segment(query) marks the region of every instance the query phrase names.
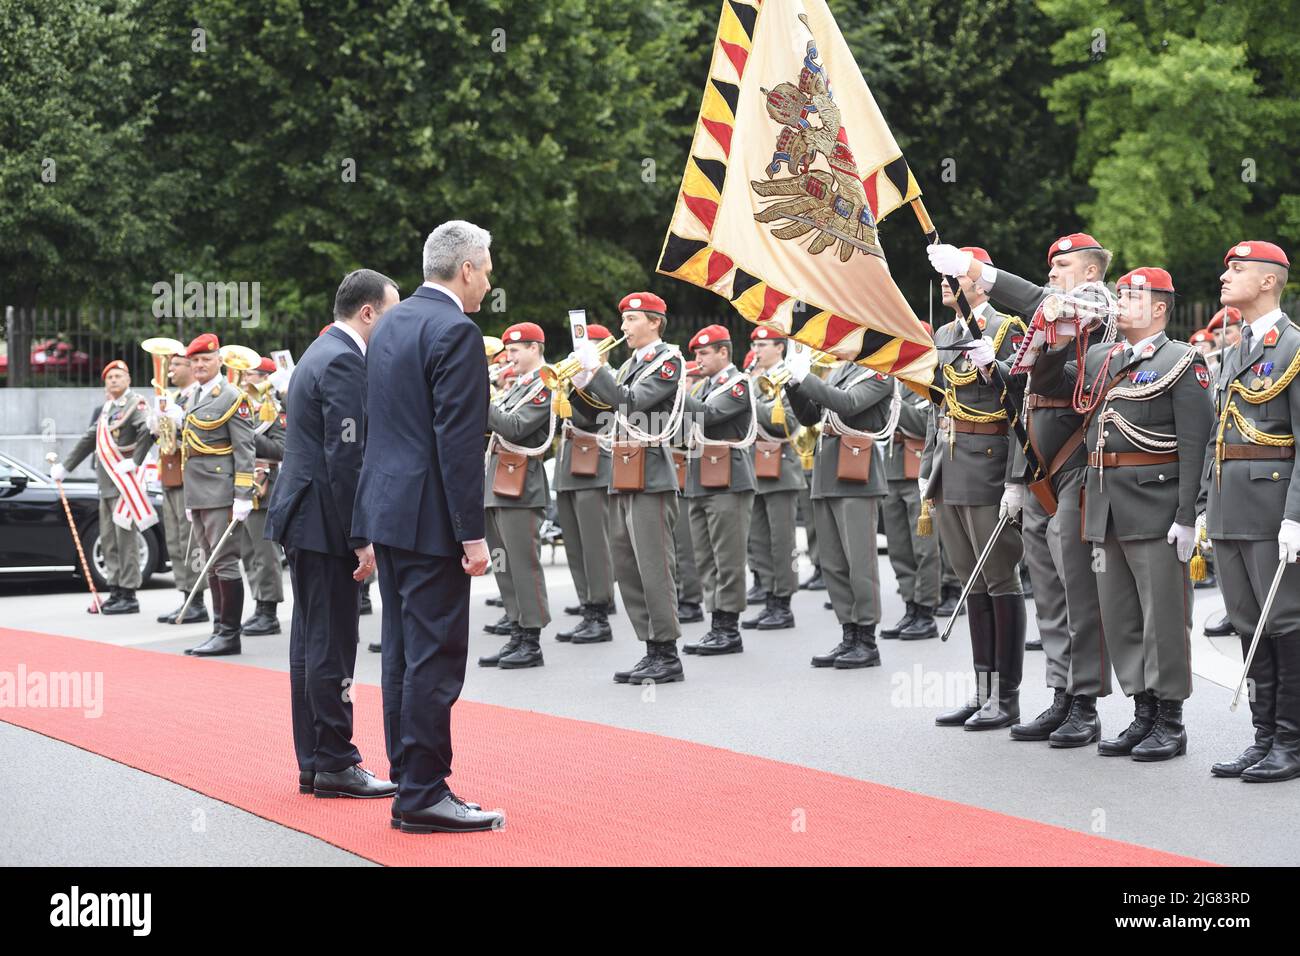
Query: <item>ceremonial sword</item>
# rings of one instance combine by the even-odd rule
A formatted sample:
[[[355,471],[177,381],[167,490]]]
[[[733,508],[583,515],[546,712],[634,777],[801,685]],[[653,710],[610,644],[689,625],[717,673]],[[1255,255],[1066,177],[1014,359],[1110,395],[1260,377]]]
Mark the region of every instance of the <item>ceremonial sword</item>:
[[[961,609],[965,604],[971,590],[994,546],[1010,519],[1010,511],[1002,514],[989,539],[982,551],[977,561],[973,572],[963,588],[953,612],[941,636],[942,641],[947,641],[954,626]]]
[[[1245,685],[1250,668],[1285,570],[1289,562],[1283,557],[1279,564],[1274,576],[1265,602],[1262,607],[1249,650],[1246,657],[1242,675],[1230,705],[1230,710],[1235,711],[1238,706],[1240,696]]]

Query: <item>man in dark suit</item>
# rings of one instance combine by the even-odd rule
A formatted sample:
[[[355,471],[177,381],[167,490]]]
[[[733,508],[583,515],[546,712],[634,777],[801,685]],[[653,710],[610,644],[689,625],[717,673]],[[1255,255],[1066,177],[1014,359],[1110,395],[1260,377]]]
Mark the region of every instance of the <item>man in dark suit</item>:
[[[296,365],[289,386],[284,458],[268,507],[266,536],[283,544],[288,559],[294,602],[290,640],[290,667],[294,745],[300,770],[299,791],[321,797],[391,797],[397,786],[360,768],[361,756],[352,742],[352,707],[347,691],[353,679],[358,639],[360,583],[374,568],[373,547],[353,527],[353,508],[365,442],[366,344],[383,313],[399,301],[398,289],[390,278],[363,268],[346,275],[335,296],[334,322],[308,347]]]
[[[460,800],[447,785],[452,763],[451,710],[463,687],[468,647],[470,576],[484,574],[489,565],[484,510],[484,457],[488,415],[488,379],[481,332],[465,313],[477,311],[490,286],[490,234],[469,222],[451,220],[435,229],[424,244],[424,284],[391,311],[370,342],[368,361],[368,442],[354,509],[353,532],[374,543],[383,602],[382,661],[385,732],[393,779],[400,786],[391,824],[407,833],[458,832],[499,828],[505,817]]]

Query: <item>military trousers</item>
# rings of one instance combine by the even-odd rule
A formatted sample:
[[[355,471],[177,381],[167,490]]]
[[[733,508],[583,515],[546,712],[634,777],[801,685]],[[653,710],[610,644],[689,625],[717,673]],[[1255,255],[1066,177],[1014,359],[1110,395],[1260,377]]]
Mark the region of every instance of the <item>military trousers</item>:
[[[820,554],[816,524],[810,489],[807,485],[797,491],[798,511],[804,523],[807,547],[806,553],[811,564],[816,567],[820,566]],[[807,483],[811,485],[811,472],[805,472]]]
[[[492,565],[508,618],[523,628],[542,628],[550,623],[549,603],[540,555],[540,530],[544,517],[543,509],[488,507],[486,511],[486,539],[492,558]]]
[[[638,641],[675,642],[681,634],[677,613],[677,595],[675,577],[675,530],[688,522],[679,520],[676,491],[622,493],[611,495],[610,505],[612,513],[611,550],[618,588]]]
[[[167,547],[177,588],[188,593],[193,587],[203,566],[203,561],[199,538],[185,514],[184,487],[164,488],[162,516]],[[199,586],[200,595],[206,588],[206,579]]]
[[[268,512],[263,506],[252,511],[235,533],[239,538],[241,561],[248,580],[249,591],[255,601],[281,603],[284,599],[283,581],[279,544],[265,537]]]
[[[142,578],[140,564],[140,538],[133,523],[127,530],[113,523],[113,513],[118,503],[118,497],[101,496],[99,502],[99,536],[107,580],[110,586],[134,590],[140,586]]]
[[[875,627],[879,620],[881,602],[879,580],[877,538],[877,497],[827,497],[812,500],[814,515],[817,526],[822,572],[838,623]]]
[[[797,525],[798,490],[791,489],[754,495],[749,533],[750,565],[758,575],[761,586],[768,592],[778,597],[791,597],[798,588],[797,561],[798,556],[796,534]]]
[[[1216,561],[1216,570],[1229,619],[1239,635],[1252,638],[1279,562],[1277,539],[1263,540],[1237,540],[1215,539],[1213,551]],[[1272,636],[1300,634],[1300,563],[1291,563],[1284,572],[1263,633]]]
[[[938,543],[935,535],[920,536],[916,531],[921,509],[920,493],[915,480],[889,480],[889,490],[881,504],[889,557],[903,600],[933,609],[938,605],[941,573]]]
[[[724,492],[686,499],[697,568],[706,610],[739,613],[746,608],[746,567],[745,552],[753,507],[754,491]]]
[[[607,490],[602,487],[562,491],[557,493],[558,522],[562,531],[567,561],[578,595],[580,603],[604,606],[613,600],[612,562],[609,541],[609,496]]]
[[[695,559],[695,553],[689,518],[689,507],[686,499],[677,497],[679,516],[674,531],[674,561],[677,601],[690,604],[702,604],[704,598],[700,575]]]
[[[936,532],[935,536],[939,544],[939,550],[941,573],[941,589],[953,589],[960,591],[964,583],[957,576],[953,568],[940,534]],[[937,520],[934,525],[937,529]]]
[[[204,565],[209,560],[231,520],[232,510],[230,506],[204,509],[192,509],[195,537],[201,547]],[[208,573],[224,580],[242,581],[239,559],[237,525],[220,549]]]
[[[950,505],[939,502],[932,513],[941,537],[943,547],[962,586],[972,577],[978,557],[990,539],[999,520],[999,505]],[[971,593],[985,593],[997,596],[1022,593],[1018,567],[1024,552],[1020,531],[1008,522],[991,551],[978,577],[971,588]]]

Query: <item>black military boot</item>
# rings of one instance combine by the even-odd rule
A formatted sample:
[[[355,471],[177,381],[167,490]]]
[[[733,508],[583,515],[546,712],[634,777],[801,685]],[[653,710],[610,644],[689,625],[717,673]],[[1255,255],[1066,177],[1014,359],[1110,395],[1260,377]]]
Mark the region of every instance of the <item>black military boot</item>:
[[[745,629],[752,629],[757,628],[760,621],[770,610],[776,597],[770,593],[765,594],[763,606],[753,616],[741,621],[740,626]]]
[[[679,601],[678,608],[678,616],[679,624],[701,622],[704,620],[704,613],[702,607],[699,603]]]
[[[121,589],[116,586],[110,586],[109,593],[109,597],[101,602],[99,613],[104,614],[110,614],[117,613],[115,609],[119,604],[121,600],[120,595]]]
[[[814,565],[814,569],[812,574],[807,580],[800,584],[800,590],[826,590],[826,585],[822,573],[821,565]]]
[[[847,623],[842,625],[843,630],[841,642],[825,654],[814,656],[811,660],[812,667],[832,667],[838,658],[853,648],[857,642],[856,625]]]
[[[1147,762],[1161,761],[1185,754],[1187,747],[1187,734],[1182,719],[1183,702],[1179,700],[1169,700],[1157,699],[1157,714],[1151,731],[1131,751],[1132,760]]]
[[[787,596],[783,597],[773,596],[757,624],[759,630],[789,629],[795,627],[795,620],[790,607],[791,598]]]
[[[757,572],[752,572],[752,585],[746,594],[746,599],[748,603],[755,604],[766,601],[769,593],[763,586]]]
[[[500,657],[497,665],[499,669],[519,669],[544,665],[543,655],[540,646],[540,628],[520,628],[521,633],[519,646],[512,652]]]
[[[652,642],[647,642],[646,649],[646,654],[634,665],[630,669],[623,671],[616,671],[613,676],[614,681],[618,683],[628,683],[632,673],[645,669],[651,662],[657,645]]]
[[[943,586],[941,590],[941,601],[935,612],[936,616],[943,617],[950,617],[958,610],[957,603],[960,596],[960,588],[953,586]],[[966,614],[966,608],[960,608],[959,614]]]
[[[1019,719],[1019,689],[1022,677],[1026,620],[1025,602],[1021,594],[990,596],[993,611],[995,630],[995,676],[994,687],[983,707],[964,723],[966,730],[979,731],[1009,726]]]
[[[187,624],[208,621],[208,614],[202,592],[194,597],[180,622],[182,624]],[[173,611],[158,616],[157,621],[161,623],[174,624],[189,593],[182,591],[181,603]]]
[[[579,626],[570,631],[570,640],[575,644],[592,644],[612,641],[612,632],[607,617],[607,612],[604,605],[596,604],[588,604],[588,612]]]
[[[1240,777],[1243,771],[1264,759],[1272,747],[1275,732],[1277,680],[1277,661],[1274,650],[1276,638],[1266,636],[1261,638],[1253,661],[1250,675],[1252,692],[1249,701],[1255,733],[1254,743],[1234,760],[1214,764],[1210,770],[1213,775],[1221,777]],[[1244,637],[1241,640],[1243,651],[1243,659],[1248,652],[1250,640]]]
[[[647,681],[655,683],[667,683],[684,680],[684,673],[675,642],[649,642],[650,653],[648,661],[629,674],[628,683],[639,684]]]
[[[522,642],[522,629],[517,625],[512,625],[509,640],[495,654],[482,656],[478,660],[478,665],[482,667],[493,667],[498,666],[500,659],[518,650]]]
[[[903,617],[895,624],[890,627],[880,629],[880,639],[897,639],[903,629],[907,627],[914,621],[916,614],[916,606],[912,601],[907,601],[905,611]]]
[[[1134,718],[1128,727],[1115,738],[1101,740],[1098,745],[1098,753],[1107,756],[1129,756],[1133,750],[1152,730],[1157,715],[1157,704],[1154,695],[1144,691],[1134,695]]]
[[[684,642],[682,646],[682,652],[689,654],[697,654],[701,645],[716,638],[718,633],[718,619],[717,612],[713,612],[711,616],[710,627],[702,637],[695,641],[689,642]],[[700,620],[703,620],[702,611]],[[647,642],[652,644],[655,642]]]
[[[1257,763],[1242,771],[1241,780],[1248,782],[1278,782],[1288,780],[1300,775],[1300,633],[1261,639],[1261,646],[1270,640],[1274,642],[1273,651],[1277,659],[1273,741],[1268,754]]]
[[[854,625],[854,646],[836,658],[832,666],[837,669],[853,669],[879,666],[881,662],[873,625]]]
[[[927,606],[913,603],[914,616],[913,620],[899,632],[899,638],[907,641],[931,639],[939,637],[933,609]]]
[[[1228,636],[1235,633],[1235,629],[1228,617],[1226,610],[1223,614],[1216,618],[1208,619],[1203,629],[1204,634],[1211,637],[1218,636]]]
[[[507,635],[512,633],[513,625],[509,618],[508,614],[504,614],[495,622],[484,625],[484,631],[488,633]]]
[[[1067,718],[1073,698],[1062,688],[1055,688],[1052,704],[1031,722],[1014,724],[1010,729],[1011,739],[1031,741],[1047,740],[1054,731],[1064,723]]]
[[[139,605],[133,589],[123,588],[113,588],[114,595],[112,599],[101,607],[101,613],[110,615],[139,613]]]
[[[245,635],[258,636],[281,633],[281,629],[277,614],[277,602],[271,601],[255,601],[255,613],[243,622],[242,628]]]
[[[1047,737],[1052,748],[1071,748],[1084,746],[1099,741],[1101,734],[1101,726],[1096,707],[1096,698],[1088,695],[1074,695],[1065,721]]]
[[[568,642],[572,641],[574,632],[580,629],[586,624],[589,605],[584,603],[580,607],[582,614],[582,620],[572,628],[568,630],[563,630],[556,633],[555,638],[556,642]],[[571,609],[565,608],[566,614]]]
[[[972,593],[968,596],[969,618],[968,624],[971,640],[976,686],[976,694],[963,705],[936,715],[935,722],[939,726],[962,726],[987,703],[994,667],[996,643],[995,622],[992,599],[985,593]]]
[[[743,643],[738,626],[739,613],[735,612],[715,611],[713,615],[713,627],[706,638],[696,646],[696,653],[703,656],[712,656],[744,652]]]
[[[239,620],[243,604],[243,583],[241,579],[228,580],[219,578],[212,579],[216,586],[214,590],[214,605],[219,604],[221,610],[214,622],[214,632],[203,644],[186,652],[197,657],[238,655],[242,652],[240,637],[241,630]]]

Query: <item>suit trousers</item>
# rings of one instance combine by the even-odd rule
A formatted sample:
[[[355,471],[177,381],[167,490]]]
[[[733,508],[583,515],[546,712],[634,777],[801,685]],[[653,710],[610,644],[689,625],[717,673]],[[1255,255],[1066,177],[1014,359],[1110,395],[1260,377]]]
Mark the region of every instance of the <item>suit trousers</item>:
[[[543,509],[488,507],[485,512],[487,545],[492,553],[492,565],[508,618],[523,628],[541,628],[550,623],[549,603],[540,556],[540,529],[544,516]]]
[[[619,493],[610,497],[614,517],[611,536],[611,549],[616,579],[623,603],[638,639],[642,641],[675,642],[681,635],[677,612],[674,551],[676,530],[687,522],[679,520],[676,491]]]
[[[837,620],[842,624],[849,623],[874,627],[879,621],[880,603],[877,539],[877,497],[827,497],[812,500],[817,525],[822,571]]]
[[[385,738],[390,764],[390,779],[399,783],[399,810],[409,813],[433,806],[447,794],[452,765],[451,711],[463,688],[468,648],[470,577],[462,569],[460,556],[431,556],[375,543],[376,562],[382,599],[382,689]]]
[[[919,488],[913,479],[889,481],[889,490],[881,505],[889,557],[903,600],[933,609],[939,604],[940,564],[937,536],[933,535],[920,536],[916,530],[921,508]]]
[[[689,519],[689,505],[687,499],[678,496],[677,503],[679,517],[676,521],[674,532],[674,563],[678,602],[692,604],[702,604],[704,597],[699,571],[696,564],[693,540]],[[611,514],[618,521],[615,509],[611,508]]]
[[[252,598],[257,601],[280,603],[284,600],[283,583],[279,547],[277,543],[264,537],[268,514],[264,506],[252,511],[235,533],[239,540],[240,555]]]
[[[134,525],[124,530],[113,522],[113,512],[118,503],[118,496],[109,497],[101,495],[99,502],[99,536],[107,579],[110,586],[134,590],[140,586],[142,578],[140,566],[140,540]]]
[[[753,506],[754,491],[724,492],[687,499],[696,566],[699,571],[706,610],[739,613],[746,608],[745,552]]]
[[[609,496],[606,488],[588,488],[557,492],[558,521],[562,532],[568,565],[574,581],[580,603],[604,606],[613,600],[612,558],[610,553],[608,520]]]
[[[939,502],[932,512],[941,537],[943,547],[951,562],[954,572],[963,585],[972,575],[979,556],[988,542],[999,520],[999,505],[950,505]],[[973,584],[970,593],[985,593],[997,596],[1022,593],[1018,567],[1024,551],[1019,530],[1008,522],[984,564],[981,575]]]
[[[203,566],[203,561],[197,533],[193,531],[192,523],[185,517],[184,490],[183,485],[173,488],[165,488],[162,515],[167,547],[177,588],[188,593],[193,587]],[[199,588],[199,595],[206,589],[206,578]],[[188,544],[189,552],[185,553]]]
[[[750,565],[755,570],[764,589],[777,597],[790,597],[798,590],[796,529],[797,525],[798,490],[791,489],[754,495],[749,535]]]
[[[289,662],[293,739],[300,771],[337,772],[361,762],[361,755],[352,742],[353,710],[349,690],[354,674],[357,649],[360,602],[360,584],[351,578],[357,564],[354,555],[339,556],[290,547],[287,552],[294,603],[290,631]]]
[[[1128,697],[1147,690],[1161,700],[1184,700],[1190,696],[1192,688],[1190,633],[1192,621],[1193,591],[1187,564],[1178,561],[1176,550],[1164,537],[1122,541],[1117,538],[1113,515],[1109,521],[1096,578],[1106,645],[1121,688]]]

